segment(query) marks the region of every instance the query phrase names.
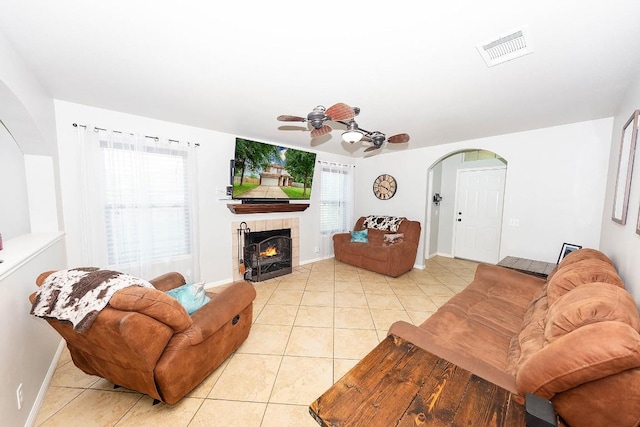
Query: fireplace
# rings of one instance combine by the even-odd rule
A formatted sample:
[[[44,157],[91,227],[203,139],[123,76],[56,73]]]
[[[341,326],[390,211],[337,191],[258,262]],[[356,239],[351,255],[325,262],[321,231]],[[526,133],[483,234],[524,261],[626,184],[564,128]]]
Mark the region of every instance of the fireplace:
[[[246,270],[245,275],[245,279],[254,282],[258,282],[283,275],[288,274],[292,272],[292,248],[291,229],[281,229],[277,230],[273,230],[244,233],[244,262]]]

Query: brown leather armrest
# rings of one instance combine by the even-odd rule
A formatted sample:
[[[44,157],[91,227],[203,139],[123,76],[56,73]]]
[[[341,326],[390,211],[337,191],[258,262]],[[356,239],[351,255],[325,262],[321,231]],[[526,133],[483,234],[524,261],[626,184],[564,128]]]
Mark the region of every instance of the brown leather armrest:
[[[255,298],[256,292],[253,286],[247,282],[235,282],[230,284],[217,287],[208,290],[207,294],[212,300],[190,316],[194,322],[188,329],[182,332],[188,336],[191,345],[198,344],[220,329],[224,324],[230,321],[252,302]]]
[[[148,281],[157,289],[163,291],[165,291],[173,289],[183,285],[186,283],[184,276],[177,272],[169,272]]]

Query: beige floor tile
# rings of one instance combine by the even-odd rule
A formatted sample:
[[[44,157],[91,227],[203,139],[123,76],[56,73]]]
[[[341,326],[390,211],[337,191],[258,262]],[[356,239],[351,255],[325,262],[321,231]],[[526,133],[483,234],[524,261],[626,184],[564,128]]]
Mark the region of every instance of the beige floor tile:
[[[230,401],[224,400],[205,400],[188,427],[259,427],[261,423],[266,407],[266,403]]]
[[[47,427],[53,427],[58,426],[62,427],[77,426],[89,427],[94,426],[98,427],[113,426],[142,398],[142,395],[135,393],[120,393],[108,391],[96,390],[87,389],[62,409],[46,420],[41,425]]]
[[[316,307],[323,306],[333,307],[334,303],[334,292],[325,292],[305,291],[300,303],[301,305],[312,306]]]
[[[396,295],[424,295],[423,290],[417,285],[413,282],[409,283],[404,283],[390,284],[390,286]]]
[[[334,329],[334,358],[347,359],[361,359],[373,349],[379,343],[375,330],[345,329]]]
[[[277,290],[285,290],[304,291],[304,290],[306,286],[306,281],[302,280],[297,280],[299,281],[284,281],[279,284],[277,288]]]
[[[251,328],[249,335],[245,342],[238,348],[237,353],[267,354],[276,355],[283,355],[292,327],[281,325],[270,325],[254,324]]]
[[[254,300],[253,306],[252,319],[252,323],[255,323],[256,319],[258,318],[265,306],[265,304],[264,303],[260,304],[256,304]]]
[[[305,291],[324,292],[334,292],[334,282],[332,281],[321,280],[317,281],[310,281],[306,285]]]
[[[405,310],[410,311],[436,311],[438,307],[434,303],[430,298],[423,294],[424,295],[398,295],[398,298]],[[449,296],[445,296],[445,298],[449,298]]]
[[[80,388],[54,387],[50,387],[46,394],[38,414],[35,424],[36,427],[60,410],[84,391],[84,389]]]
[[[83,372],[72,363],[66,363],[57,367],[52,377],[50,385],[58,387],[74,387],[85,388],[89,387],[100,379],[100,377],[88,375]]]
[[[364,294],[364,290],[361,283],[358,281],[343,281],[341,282],[336,282],[334,287],[336,293],[351,293]]]
[[[333,358],[333,330],[330,328],[306,327],[301,327],[295,326],[292,331],[285,351],[285,356],[299,356],[322,357]]]
[[[269,304],[264,307],[259,316],[255,319],[255,323],[277,325],[293,325],[298,311],[298,307],[293,305],[283,305]]]
[[[120,386],[116,386],[109,381],[103,378],[99,378],[97,381],[92,384],[89,388],[94,389],[110,391],[121,392],[131,392],[135,393],[136,391]]]
[[[411,323],[417,326],[421,325],[421,324],[429,318],[433,313],[433,312],[411,311],[407,311],[407,313],[411,319]]]
[[[229,400],[263,402],[268,402],[281,361],[281,356],[266,355],[236,354],[230,361],[211,391],[208,397],[216,399]]]
[[[186,398],[173,405],[161,404],[153,405],[153,399],[147,396],[143,396],[132,409],[128,411],[125,415],[116,425],[116,427],[173,427],[188,426],[194,416],[203,403],[204,399],[192,398]]]
[[[335,307],[341,307],[362,308],[367,309],[368,305],[367,300],[364,293],[343,292],[341,293],[335,293],[334,298],[334,303]]]
[[[276,380],[271,398],[269,403],[280,403],[289,404],[308,405],[316,399],[332,385],[333,369],[333,360],[326,358],[300,357],[285,356]]]
[[[269,403],[267,407],[261,426],[262,427],[283,427],[287,426],[304,427],[315,427],[319,426],[309,413],[308,405],[299,405],[279,404]]]
[[[281,290],[277,289],[273,293],[266,304],[291,305],[299,305],[303,295],[304,291],[300,290]]]
[[[363,289],[366,294],[384,294],[395,295],[390,285],[386,282],[369,282],[363,281],[362,286]]]
[[[201,398],[206,398],[209,394],[220,376],[233,356],[229,357],[212,373],[200,384],[193,389],[186,397]]]
[[[334,323],[336,328],[365,329],[374,329],[374,326],[370,310],[366,308],[353,308],[335,307],[335,319]]]
[[[405,310],[390,309],[371,309],[371,314],[373,318],[376,329],[383,330],[388,330],[393,323],[397,321],[402,320],[411,323],[411,319]]]
[[[368,304],[371,309],[403,309],[403,306],[398,299],[395,294],[390,295],[372,294],[366,294]]]
[[[327,327],[330,328],[333,326],[334,318],[334,311],[333,307],[300,306],[294,323],[295,326]]]
[[[422,284],[418,285],[426,295],[431,296],[453,296],[454,292],[450,288],[443,284],[438,283],[436,284]]]

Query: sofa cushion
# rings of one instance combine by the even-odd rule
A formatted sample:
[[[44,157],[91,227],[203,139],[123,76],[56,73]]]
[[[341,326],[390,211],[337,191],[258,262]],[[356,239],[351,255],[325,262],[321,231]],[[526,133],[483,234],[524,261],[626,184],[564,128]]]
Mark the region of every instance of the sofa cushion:
[[[556,272],[548,283],[547,292],[550,306],[559,298],[576,287],[587,283],[600,282],[609,283],[624,288],[624,283],[610,263],[597,259],[585,259],[561,268]]]
[[[596,282],[596,283],[585,284],[564,295],[549,307],[546,318],[544,335],[546,343],[550,343],[584,325],[606,321],[614,321],[623,322],[629,325],[636,331],[640,329],[640,319],[635,301],[628,292],[621,288],[607,283]]]
[[[210,301],[210,299],[206,294],[204,287],[205,283],[203,282],[199,282],[197,283],[191,283],[183,285],[177,288],[172,289],[165,292],[170,296],[178,300],[180,303],[190,315],[195,312]]]
[[[367,243],[368,241],[368,233],[367,229],[363,229],[365,230],[355,230],[351,232],[351,237],[350,241],[352,242],[361,243]]]
[[[516,375],[516,386],[520,394],[531,392],[547,399],[551,398],[556,394],[585,383],[609,376],[633,368],[640,367],[640,336],[632,327],[625,323],[612,321],[606,321],[583,326],[547,345],[541,350],[534,354],[521,366]]]
[[[382,216],[374,215],[370,215],[365,218],[363,225],[365,228],[369,228],[393,232],[397,232],[400,225],[405,218],[406,217]]]
[[[548,276],[548,280],[551,280],[553,276],[559,269],[563,268],[580,261],[591,259],[597,259],[608,263],[614,266],[613,262],[610,259],[607,255],[600,251],[595,249],[589,248],[583,248],[578,250],[573,251],[566,255],[558,265]]]
[[[402,233],[396,233],[392,234],[384,234],[383,239],[383,246],[388,246],[394,244],[401,243],[404,239],[404,234]]]

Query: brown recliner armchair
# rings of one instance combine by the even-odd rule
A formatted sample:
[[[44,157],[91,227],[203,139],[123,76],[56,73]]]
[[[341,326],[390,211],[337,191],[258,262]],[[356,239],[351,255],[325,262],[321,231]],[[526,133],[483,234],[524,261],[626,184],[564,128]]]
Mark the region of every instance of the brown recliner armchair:
[[[247,337],[252,323],[253,301],[256,295],[254,287],[245,281],[207,289],[207,294],[212,300],[190,316],[178,301],[163,292],[185,284],[185,279],[181,274],[173,272],[149,281],[156,289],[133,286],[117,291],[108,304],[100,313],[87,332],[77,333],[70,323],[51,319],[46,319],[65,339],[75,365],[87,374],[100,376],[117,385],[146,394],[155,399],[170,404],[176,403],[198,385],[238,348]],[[51,271],[39,276],[36,282],[40,287]],[[36,293],[29,296],[32,304]]]

